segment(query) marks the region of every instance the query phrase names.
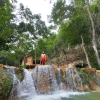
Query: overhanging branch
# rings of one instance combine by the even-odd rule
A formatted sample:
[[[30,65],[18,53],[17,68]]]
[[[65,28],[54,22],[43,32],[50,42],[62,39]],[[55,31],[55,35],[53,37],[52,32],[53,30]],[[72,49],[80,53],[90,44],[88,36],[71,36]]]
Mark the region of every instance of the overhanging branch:
[[[74,6],[77,7],[81,8],[86,9],[86,7],[78,6]]]

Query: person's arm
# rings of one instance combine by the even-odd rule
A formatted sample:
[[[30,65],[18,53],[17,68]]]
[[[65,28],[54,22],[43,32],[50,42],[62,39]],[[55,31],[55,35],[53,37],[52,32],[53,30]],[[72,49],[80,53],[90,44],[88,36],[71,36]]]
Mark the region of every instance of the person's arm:
[[[41,56],[40,60],[42,60],[42,53]]]
[[[46,53],[45,55],[45,61],[46,59]]]

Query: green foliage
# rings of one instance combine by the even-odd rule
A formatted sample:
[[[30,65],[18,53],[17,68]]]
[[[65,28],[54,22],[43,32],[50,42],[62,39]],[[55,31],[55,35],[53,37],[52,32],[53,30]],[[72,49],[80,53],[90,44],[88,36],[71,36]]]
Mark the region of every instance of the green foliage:
[[[45,26],[45,22],[41,20],[41,15],[39,14],[35,14],[33,15],[30,9],[26,7],[22,4],[20,4],[20,8],[18,10],[12,6],[10,2],[8,1],[6,2],[5,2],[3,6],[0,6],[0,34],[1,32],[0,39],[0,51],[4,50],[8,50],[9,49],[7,56],[3,55],[5,59],[2,61],[0,61],[1,63],[6,64],[11,61],[8,61],[8,59],[12,59],[15,60],[14,66],[16,63],[18,67],[19,65],[20,67],[20,59],[22,59],[26,54],[29,55],[27,54],[32,54],[33,50],[33,43],[34,45],[38,36],[47,37],[48,34],[50,34],[50,30],[48,30],[46,24]],[[17,14],[12,14],[13,10],[16,10]],[[30,38],[29,34],[33,35]],[[1,59],[3,57],[1,56],[0,56]],[[17,18],[18,16],[18,20],[16,20]]]
[[[23,78],[21,73],[16,73],[17,76],[20,81],[21,81],[22,77]]]
[[[59,0],[55,3],[54,3],[53,7],[54,5],[51,15],[52,19],[50,19],[54,21],[54,23],[58,24],[62,22],[62,20],[68,16],[67,13],[67,9],[68,9],[66,5],[64,4],[66,4],[66,0]]]
[[[11,20],[13,20],[14,16],[12,13],[13,9],[13,7],[9,1],[7,0],[7,2],[5,2],[3,6],[0,6],[0,51],[4,49],[4,50],[8,50],[8,46],[5,44],[10,42],[12,37],[12,33],[15,32],[11,29],[10,29],[9,25],[10,25]]]
[[[61,26],[59,27],[58,36],[57,35],[58,39],[57,38],[54,40],[58,41],[56,40],[60,41],[56,43],[58,43],[57,46],[58,49],[58,45],[62,46],[64,49],[65,45],[67,48],[68,44],[70,47],[75,47],[76,45],[80,45],[82,43],[81,36],[83,37],[84,45],[85,46],[90,46],[92,43],[92,37],[93,37],[91,29],[91,23],[88,12],[87,11],[87,2],[86,4],[85,0],[76,0],[70,1],[72,2],[68,5],[67,5],[65,0],[58,0],[58,1],[54,3],[51,15],[51,22],[52,20],[55,24]],[[89,7],[92,18],[94,22],[95,30],[97,36],[95,37],[98,38],[99,38],[99,32],[100,20],[98,20],[100,15],[99,9],[100,10],[99,0],[89,0]],[[90,56],[89,54],[90,62],[92,63],[91,65],[96,67],[98,70],[99,66],[97,64],[97,60],[95,56],[92,57],[92,55]]]
[[[91,64],[92,68],[96,68],[98,71],[100,68],[98,64],[97,61],[93,48],[87,48],[87,50]]]
[[[36,51],[37,49],[37,55],[39,58],[43,50],[49,57],[51,57],[55,55],[55,41],[52,40],[55,40],[56,36],[56,34],[53,34],[51,35],[46,38],[42,39],[40,38],[38,41]]]
[[[2,69],[0,69],[0,100],[5,100],[9,95],[12,89],[13,83],[13,76],[9,73],[6,71]]]
[[[8,65],[13,66],[17,65],[15,64],[15,60],[10,58],[10,55],[13,54],[8,51],[2,50],[4,51],[0,51],[0,64]]]
[[[22,65],[24,66],[21,66],[21,68],[26,68],[26,65]]]
[[[86,68],[83,68],[79,71],[83,74],[86,84],[88,85],[91,90],[93,90],[93,88],[90,83],[90,79],[91,80],[95,83],[97,84],[97,82],[96,75],[91,75],[91,72],[90,71],[86,72],[85,69]]]
[[[67,40],[65,42],[70,45],[73,46],[77,45],[82,43],[81,36],[83,36],[84,42],[87,44],[91,43],[90,42],[90,37],[91,37],[89,29],[90,28],[89,23],[88,25],[84,18],[80,17],[77,17],[75,20],[64,23],[61,24],[59,31],[59,33],[64,35],[64,38],[62,39]]]

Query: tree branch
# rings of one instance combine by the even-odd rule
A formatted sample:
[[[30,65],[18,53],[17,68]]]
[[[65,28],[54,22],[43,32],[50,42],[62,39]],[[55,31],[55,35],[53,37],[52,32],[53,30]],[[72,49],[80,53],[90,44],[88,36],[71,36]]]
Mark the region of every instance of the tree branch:
[[[86,7],[78,6],[74,6],[77,7],[81,8],[86,9]]]
[[[86,58],[89,68],[91,68],[91,65],[89,59],[88,54],[85,49],[84,42],[82,35],[81,36],[82,44],[83,50],[85,54]]]

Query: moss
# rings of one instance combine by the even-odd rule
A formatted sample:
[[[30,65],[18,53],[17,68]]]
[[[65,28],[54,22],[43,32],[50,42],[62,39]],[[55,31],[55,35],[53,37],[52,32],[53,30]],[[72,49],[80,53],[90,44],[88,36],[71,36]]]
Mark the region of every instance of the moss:
[[[26,65],[22,65],[21,68],[25,68],[25,70],[27,66]]]
[[[5,100],[9,95],[12,89],[13,83],[13,76],[5,70],[4,69],[0,69],[0,100]]]
[[[84,76],[86,83],[91,90],[93,90],[93,88],[90,83],[90,80],[95,80],[93,81],[95,84],[96,80],[95,79],[96,77],[92,75],[87,73],[86,71],[85,73],[85,68],[82,68],[81,71]]]
[[[22,73],[18,73],[16,74],[18,79],[21,81],[23,77],[22,78]]]
[[[17,77],[20,81],[24,78],[22,77],[23,75],[22,76],[23,69],[21,68],[17,69],[15,69],[15,72],[17,76]]]

